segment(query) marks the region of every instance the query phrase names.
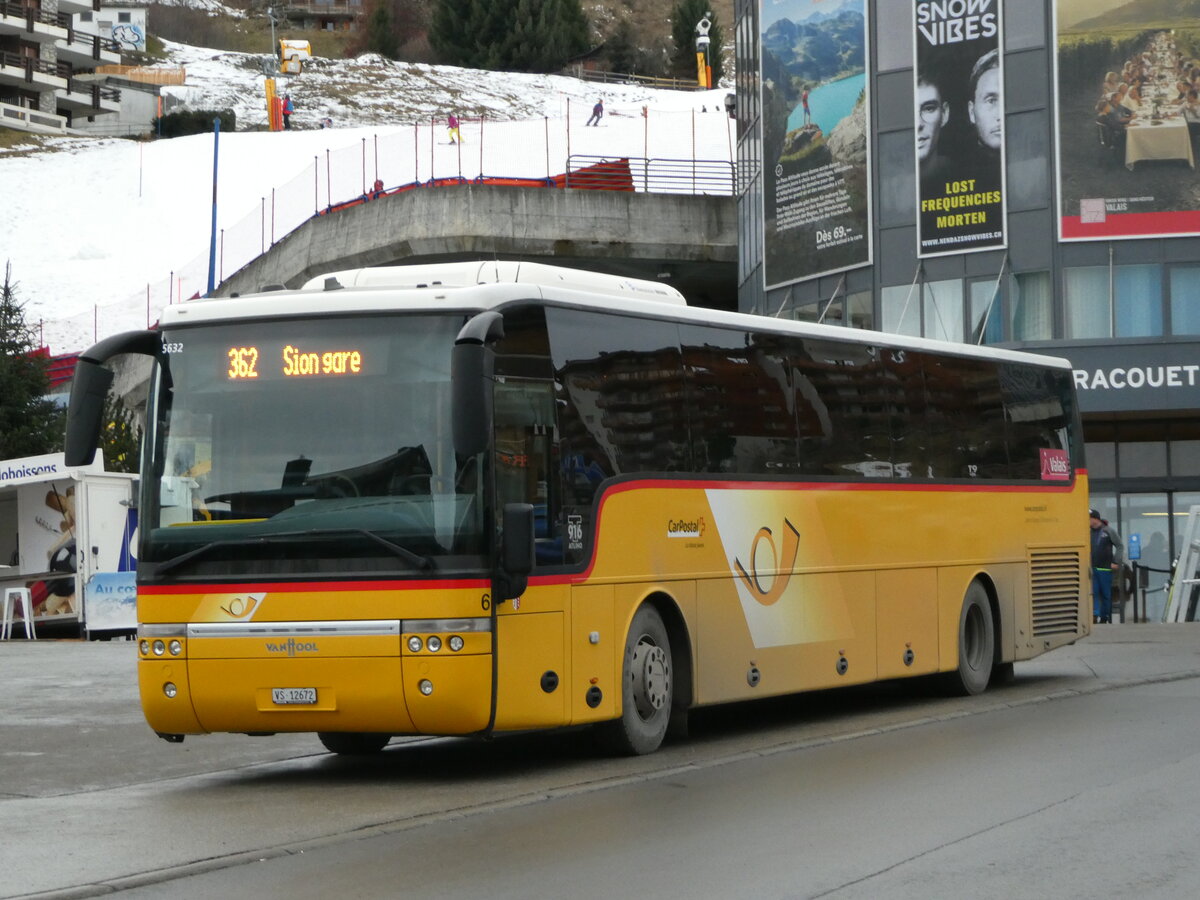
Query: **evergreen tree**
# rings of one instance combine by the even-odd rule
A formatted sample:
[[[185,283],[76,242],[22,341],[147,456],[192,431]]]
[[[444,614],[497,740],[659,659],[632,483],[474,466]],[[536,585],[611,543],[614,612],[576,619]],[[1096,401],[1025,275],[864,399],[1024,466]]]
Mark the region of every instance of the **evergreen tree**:
[[[435,0],[429,35],[429,41],[444,63],[481,69],[519,71],[555,71],[588,48],[587,21],[578,0]]]
[[[396,30],[388,0],[379,0],[375,5],[367,20],[366,27],[366,49],[379,54],[388,59],[395,59],[398,54],[400,41]]]
[[[428,0],[363,0],[363,15],[364,27],[357,31],[347,46],[347,56],[356,56],[365,52],[373,52],[390,59],[410,58],[405,55],[407,44],[425,34],[428,27]]]
[[[622,19],[606,43],[605,50],[609,68],[614,72],[625,74],[637,74],[640,55],[633,27],[627,19]]]
[[[33,355],[38,349],[32,330],[25,322],[23,309],[17,299],[16,284],[11,281],[11,264],[6,263],[3,283],[0,287],[0,460],[45,454],[62,451],[65,420],[64,411],[45,396],[49,388],[47,357]]]
[[[674,72],[679,77],[694,79],[697,75],[696,50],[696,25],[708,13],[712,13],[708,0],[681,0],[673,9],[671,17],[672,33],[675,49],[672,59]],[[713,85],[718,84],[723,76],[723,69],[721,49],[725,41],[715,13],[709,16],[711,27],[709,33],[710,43],[708,61],[712,69]]]

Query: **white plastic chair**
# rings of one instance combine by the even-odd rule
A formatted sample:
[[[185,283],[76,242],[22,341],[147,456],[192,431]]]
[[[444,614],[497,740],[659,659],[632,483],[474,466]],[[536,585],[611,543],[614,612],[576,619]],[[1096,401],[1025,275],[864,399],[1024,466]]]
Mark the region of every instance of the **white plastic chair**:
[[[12,637],[13,621],[17,603],[21,604],[26,639],[37,640],[36,633],[31,593],[29,589],[24,587],[9,587],[4,589],[2,630],[0,630],[0,640],[8,640]]]

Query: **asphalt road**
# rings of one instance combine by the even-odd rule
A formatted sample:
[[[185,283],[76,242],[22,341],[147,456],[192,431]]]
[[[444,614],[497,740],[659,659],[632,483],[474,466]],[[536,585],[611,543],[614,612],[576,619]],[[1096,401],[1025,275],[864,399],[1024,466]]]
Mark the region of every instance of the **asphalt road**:
[[[123,889],[135,896],[380,896],[699,896],[1097,896],[1137,889],[1148,896],[1193,896],[1200,874],[1192,860],[1200,780],[1193,777],[1200,739],[1200,630],[1187,626],[1102,626],[1090,640],[1018,666],[1016,683],[977,698],[945,699],[921,684],[884,685],[704,711],[694,716],[691,738],[645,758],[611,760],[596,753],[585,731],[514,737],[493,741],[433,740],[401,742],[366,763],[332,757],[310,736],[263,738],[212,735],[169,746],[150,735],[137,710],[131,644],[19,643],[0,645],[3,870],[0,895],[96,896]]]

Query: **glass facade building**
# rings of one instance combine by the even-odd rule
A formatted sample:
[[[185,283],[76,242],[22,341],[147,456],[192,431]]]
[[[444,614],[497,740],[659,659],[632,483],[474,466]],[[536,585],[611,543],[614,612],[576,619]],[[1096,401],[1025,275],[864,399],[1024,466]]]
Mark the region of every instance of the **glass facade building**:
[[[1112,9],[1083,0],[775,0],[737,0],[735,7],[740,311],[953,341],[983,343],[1066,357],[1072,362],[1083,415],[1093,502],[1126,538],[1139,534],[1142,564],[1165,571],[1178,553],[1184,517],[1200,497],[1200,106],[1200,45],[1200,17],[1181,12],[1176,23],[1136,17],[1137,2]],[[820,219],[836,200],[833,187],[819,205],[802,206],[785,187],[817,171],[802,155],[822,141],[831,148],[830,172],[861,164],[869,191],[865,260],[839,268],[801,262],[782,281],[771,268],[772,242],[786,242],[792,256],[810,225],[818,254],[836,219]],[[983,119],[982,87],[988,65],[994,70],[1003,122],[999,191],[946,200],[968,181],[954,174],[928,187],[924,136],[931,122],[982,151],[987,138],[968,129]],[[839,149],[838,127],[818,126],[820,88],[858,73],[866,77],[856,108],[866,114],[866,156]],[[1001,197],[1000,221],[992,214],[986,232],[957,238],[942,226],[988,218],[956,203],[990,202]],[[999,56],[953,70],[966,42],[977,39],[980,52],[995,46]],[[1166,573],[1151,573],[1150,616],[1164,603]],[[813,60],[832,40],[842,63],[822,70]],[[966,211],[965,218],[925,218],[930,208]],[[862,28],[863,65],[846,64],[860,44],[854,29]],[[927,233],[950,235],[931,253]],[[981,182],[989,163],[975,164]]]

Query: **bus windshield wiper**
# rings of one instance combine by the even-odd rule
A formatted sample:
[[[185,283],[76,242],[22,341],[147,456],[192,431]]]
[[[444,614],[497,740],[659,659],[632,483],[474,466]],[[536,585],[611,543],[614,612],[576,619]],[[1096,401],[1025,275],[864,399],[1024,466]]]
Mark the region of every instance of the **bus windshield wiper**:
[[[425,571],[433,569],[434,565],[431,557],[419,554],[387,539],[376,533],[364,528],[345,528],[341,529],[317,529],[307,530],[298,534],[314,536],[325,535],[337,535],[353,533],[366,536],[398,557],[410,563],[420,570]]]
[[[159,563],[155,572],[160,575],[173,570],[216,548],[234,546],[244,548],[249,545],[286,543],[299,539],[338,535],[357,534],[365,536],[391,553],[421,571],[429,571],[435,567],[431,557],[419,554],[366,529],[358,528],[339,529],[314,529],[243,538],[236,540],[218,540],[200,546]]]
[[[155,573],[161,574],[175,569],[213,549],[224,546],[240,546],[248,542],[241,540],[219,540],[202,545],[191,550],[168,559],[156,565]]]

